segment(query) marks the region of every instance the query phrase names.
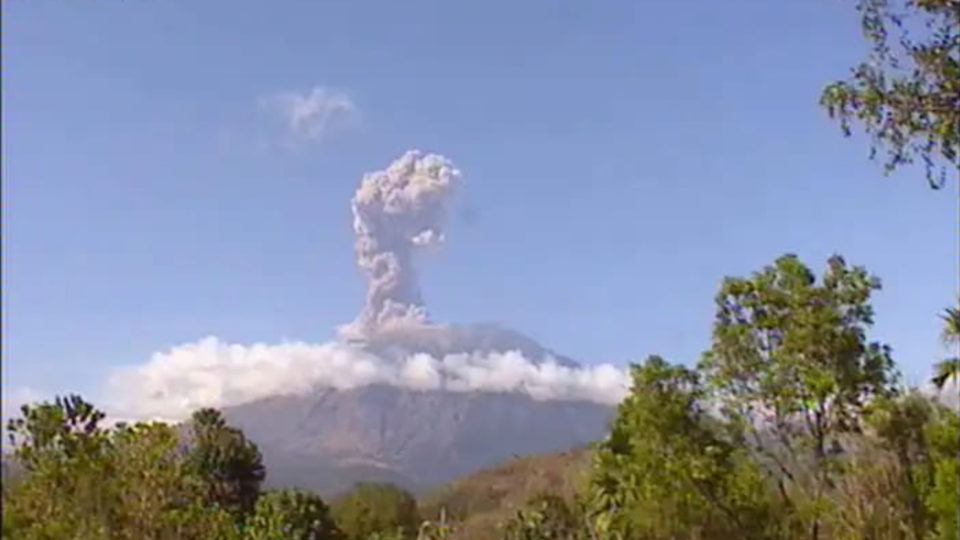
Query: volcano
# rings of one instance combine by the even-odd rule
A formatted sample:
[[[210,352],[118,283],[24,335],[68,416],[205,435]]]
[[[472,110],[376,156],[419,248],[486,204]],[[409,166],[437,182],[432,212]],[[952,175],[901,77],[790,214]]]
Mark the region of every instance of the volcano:
[[[523,392],[418,390],[383,384],[350,389],[321,388],[308,394],[276,396],[225,409],[224,414],[229,421],[244,430],[263,450],[270,485],[310,489],[332,495],[359,481],[385,481],[418,492],[520,455],[559,451],[577,447],[602,438],[615,409],[610,405],[582,400],[538,400]],[[384,357],[396,359],[415,351],[440,357],[465,352],[485,354],[518,350],[525,358],[554,361],[569,368],[579,367],[574,360],[550,352],[528,337],[492,324],[460,327],[427,327],[379,336],[364,346]]]
[[[332,494],[362,480],[389,481],[413,490],[426,488],[522,454],[561,451],[602,438],[617,402],[626,392],[628,376],[613,366],[583,366],[521,333],[495,324],[441,324],[431,320],[422,296],[414,262],[418,254],[445,242],[443,225],[447,202],[461,173],[444,157],[410,150],[383,170],[365,175],[351,202],[356,262],[367,283],[364,305],[355,320],[337,329],[337,339],[317,346],[302,342],[244,345],[225,343],[213,336],[154,355],[148,363],[118,372],[113,380],[116,396],[126,397],[124,411],[180,420],[198,407],[215,406],[262,448],[271,485],[306,488]]]

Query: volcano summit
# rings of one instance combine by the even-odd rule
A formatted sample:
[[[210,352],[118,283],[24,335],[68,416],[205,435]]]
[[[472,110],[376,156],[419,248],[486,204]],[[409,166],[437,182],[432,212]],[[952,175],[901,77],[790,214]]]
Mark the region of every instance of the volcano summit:
[[[614,406],[627,392],[628,374],[612,365],[584,366],[544,347],[523,334],[494,324],[449,325],[432,322],[423,301],[414,262],[419,252],[440,246],[445,240],[443,225],[449,199],[462,176],[447,158],[410,150],[384,169],[364,176],[352,200],[354,247],[357,264],[368,282],[365,303],[355,320],[337,329],[337,340],[319,345],[300,343],[233,345],[212,337],[155,354],[148,363],[118,370],[110,380],[113,408],[125,416],[180,419],[201,406],[217,406],[263,448],[272,484],[335,491],[359,480],[389,480],[411,488],[427,487],[520,454],[567,449],[602,437]]]

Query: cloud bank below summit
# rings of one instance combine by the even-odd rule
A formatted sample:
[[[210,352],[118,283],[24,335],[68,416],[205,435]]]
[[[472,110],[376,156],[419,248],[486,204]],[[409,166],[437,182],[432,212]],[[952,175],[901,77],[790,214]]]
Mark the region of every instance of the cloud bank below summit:
[[[339,328],[337,340],[321,344],[294,343],[239,345],[209,337],[154,354],[147,363],[116,369],[108,380],[109,408],[113,413],[131,418],[181,419],[200,406],[226,407],[278,395],[307,393],[320,388],[349,389],[374,384],[389,384],[418,391],[485,392],[522,392],[538,400],[585,400],[612,405],[623,399],[629,387],[629,373],[611,365],[579,367],[534,344],[516,340],[519,334],[478,326],[453,328],[431,322],[421,295],[413,262],[419,251],[440,245],[444,240],[443,222],[449,197],[460,180],[460,172],[444,157],[410,150],[383,170],[365,175],[352,200],[355,256],[368,284],[364,307],[354,321]]]
[[[533,362],[517,351],[451,354],[440,357],[415,352],[398,361],[382,357],[353,344],[334,342],[316,345],[304,343],[238,345],[222,342],[213,336],[156,354],[144,365],[118,370],[110,379],[110,393],[116,401],[112,408],[120,410],[127,416],[178,420],[202,406],[224,407],[278,395],[301,394],[322,388],[346,390],[373,384],[387,384],[418,391],[439,390],[454,392],[522,392],[538,400],[583,400],[614,405],[626,394],[625,372],[613,366],[569,367],[553,361]]]

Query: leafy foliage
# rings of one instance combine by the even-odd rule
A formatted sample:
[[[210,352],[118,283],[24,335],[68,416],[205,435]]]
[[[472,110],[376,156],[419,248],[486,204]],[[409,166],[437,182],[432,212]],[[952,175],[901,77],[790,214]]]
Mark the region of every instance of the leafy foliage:
[[[245,528],[245,539],[252,540],[340,540],[344,537],[330,515],[330,510],[322,499],[316,495],[299,491],[287,490],[268,491],[260,496]]]
[[[563,498],[552,494],[541,494],[529,501],[525,507],[517,511],[516,515],[504,525],[503,540],[572,540],[586,537],[584,528],[586,524],[582,513],[568,504]]]
[[[552,454],[520,457],[478,472],[458,480],[426,496],[421,504],[421,516],[443,516],[441,521],[455,523],[457,540],[475,540],[500,537],[503,523],[515,517],[517,509],[544,493],[559,496],[571,504],[589,479],[593,451],[585,447]]]
[[[757,470],[747,461],[738,441],[730,437],[711,419],[701,404],[705,394],[697,373],[654,356],[633,368],[633,391],[621,404],[609,438],[599,446],[594,474],[591,506],[598,516],[600,529],[624,538],[760,538],[768,536],[771,510],[767,488]]]
[[[941,339],[946,346],[952,349],[951,351],[954,355],[936,363],[933,376],[931,381],[938,390],[942,390],[951,379],[958,385],[958,393],[960,393],[960,307],[946,308],[941,315],[943,322],[943,328],[941,332]]]
[[[335,501],[333,505],[333,514],[337,522],[348,538],[355,540],[365,540],[375,534],[398,534],[404,538],[412,538],[416,536],[421,521],[415,499],[411,494],[396,486],[390,484],[370,483],[359,483],[352,490]]]
[[[861,267],[848,267],[841,257],[832,257],[820,282],[794,255],[787,255],[749,278],[727,278],[716,299],[717,309],[713,343],[700,365],[717,397],[722,416],[750,438],[757,451],[764,453],[778,481],[784,504],[793,504],[788,488],[799,489],[812,499],[814,513],[821,502],[820,493],[830,482],[835,458],[843,452],[844,436],[860,431],[860,414],[868,399],[892,394],[895,375],[889,347],[866,340],[866,330],[872,323],[871,293],[881,285]]]
[[[821,517],[829,506],[825,498],[826,489],[832,485],[847,434],[860,432],[863,407],[872,398],[892,395],[895,375],[889,347],[866,340],[866,330],[872,323],[873,312],[869,302],[871,293],[880,288],[880,281],[859,267],[849,267],[839,255],[831,258],[819,284],[814,274],[793,255],[785,255],[750,278],[727,278],[716,298],[717,309],[712,348],[704,354],[700,366],[715,394],[722,417],[751,440],[755,452],[763,453],[771,479],[775,479],[783,504],[804,514],[813,538],[820,535]]]
[[[202,479],[191,475],[183,465],[177,435],[172,427],[162,424],[141,424],[119,427],[111,431],[99,427],[104,414],[77,396],[69,396],[50,403],[22,407],[22,417],[11,421],[8,428],[16,447],[15,460],[26,469],[23,478],[3,496],[3,533],[15,538],[38,539],[59,538],[98,539],[234,538],[237,532],[228,515],[217,507],[206,504],[203,498]]]
[[[859,0],[858,5],[864,34],[872,45],[871,57],[852,69],[851,79],[830,83],[823,92],[821,102],[831,117],[839,119],[845,134],[851,134],[851,121],[858,121],[873,140],[871,158],[881,148],[886,150],[885,170],[889,172],[919,156],[925,165],[928,181],[934,189],[943,185],[948,171],[953,170],[960,180],[960,0]],[[937,161],[946,162],[938,168]]]
[[[218,410],[207,408],[199,410],[192,415],[190,448],[187,457],[187,466],[197,475],[205,479],[209,500],[238,516],[251,513],[266,474],[258,447],[246,439],[241,430],[228,426]]]

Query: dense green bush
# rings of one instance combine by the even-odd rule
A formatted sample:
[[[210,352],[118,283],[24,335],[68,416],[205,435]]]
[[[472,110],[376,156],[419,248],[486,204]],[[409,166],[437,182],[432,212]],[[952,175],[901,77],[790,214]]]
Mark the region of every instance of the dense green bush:
[[[590,537],[587,534],[585,517],[579,508],[573,507],[561,497],[551,494],[542,494],[532,498],[525,507],[517,511],[514,517],[507,521],[503,527],[503,540],[585,540]]]
[[[186,468],[178,434],[170,425],[154,423],[103,429],[99,424],[104,415],[76,395],[22,408],[22,417],[10,422],[8,429],[17,446],[13,460],[25,470],[21,479],[4,493],[3,508],[4,537],[31,539],[189,539],[236,538],[239,532],[229,513],[205,499],[205,479]]]
[[[292,490],[277,490],[263,493],[257,501],[254,512],[247,521],[245,529],[245,538],[249,540],[342,540],[344,537],[331,517],[329,508],[318,495]]]
[[[414,538],[421,523],[416,501],[412,495],[404,490],[391,484],[373,483],[360,483],[333,503],[333,514],[338,524],[350,540],[365,540],[372,535],[396,534],[404,538]]]

